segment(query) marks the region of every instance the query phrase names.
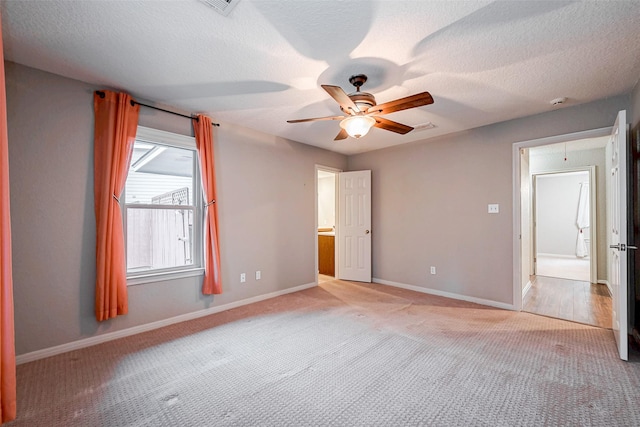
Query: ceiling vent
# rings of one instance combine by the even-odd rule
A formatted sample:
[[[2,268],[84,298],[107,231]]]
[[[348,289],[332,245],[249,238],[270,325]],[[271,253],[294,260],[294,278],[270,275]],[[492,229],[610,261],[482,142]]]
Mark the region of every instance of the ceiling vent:
[[[240,0],[199,0],[203,3],[209,6],[215,10],[219,13],[224,16],[228,16],[229,14]]]
[[[425,123],[413,126],[414,127],[414,131],[419,131],[423,130],[432,129],[436,127],[433,123],[429,122],[427,122]]]

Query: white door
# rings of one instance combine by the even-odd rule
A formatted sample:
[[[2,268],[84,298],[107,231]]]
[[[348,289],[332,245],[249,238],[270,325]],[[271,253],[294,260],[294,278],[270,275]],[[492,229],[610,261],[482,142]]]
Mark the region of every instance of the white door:
[[[366,282],[371,282],[371,170],[344,172],[339,174],[338,230],[338,271],[337,275],[339,279]]]
[[[621,360],[628,360],[628,344],[627,340],[628,318],[627,249],[627,191],[626,187],[627,163],[626,111],[620,111],[613,129],[607,152],[607,164],[609,168],[610,176],[609,192],[610,196],[609,203],[611,216],[609,234],[610,250],[610,282],[612,294],[612,327]]]

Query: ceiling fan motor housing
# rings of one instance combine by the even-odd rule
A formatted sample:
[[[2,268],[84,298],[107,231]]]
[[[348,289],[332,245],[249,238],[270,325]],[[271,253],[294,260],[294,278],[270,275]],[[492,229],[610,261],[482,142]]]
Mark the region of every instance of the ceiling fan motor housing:
[[[375,98],[372,94],[365,92],[360,92],[360,88],[368,79],[366,75],[362,74],[356,74],[358,75],[353,75],[349,78],[349,82],[356,88],[356,92],[348,94],[348,97],[354,102],[361,112],[367,112],[368,109],[376,104]],[[350,111],[346,111],[341,107],[342,111],[349,114],[353,113]]]
[[[358,92],[360,91],[348,94],[349,98],[357,105],[361,112],[365,112],[372,106],[376,105],[375,97],[371,94],[366,92]],[[345,111],[345,108],[340,107],[342,111],[348,114],[351,114],[351,111]]]

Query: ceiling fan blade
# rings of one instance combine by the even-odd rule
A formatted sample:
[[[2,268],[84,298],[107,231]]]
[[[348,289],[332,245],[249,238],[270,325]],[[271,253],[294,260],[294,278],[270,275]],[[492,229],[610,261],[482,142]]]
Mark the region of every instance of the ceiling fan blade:
[[[405,134],[413,130],[415,128],[400,123],[376,116],[374,119],[376,120],[375,127],[401,134]]]
[[[394,112],[426,105],[432,104],[434,101],[429,92],[423,92],[418,94],[373,106],[366,112],[369,114],[388,114]]]
[[[350,110],[355,113],[360,112],[359,108],[356,105],[341,87],[337,86],[327,85],[321,85],[322,88],[333,98],[337,101],[345,112]]]
[[[348,134],[345,129],[341,129],[337,136],[334,139],[334,141],[346,139],[348,136]]]
[[[345,116],[327,116],[325,117],[309,118],[305,119],[287,120],[288,123],[297,123],[314,121],[333,120],[341,120],[345,118]]]

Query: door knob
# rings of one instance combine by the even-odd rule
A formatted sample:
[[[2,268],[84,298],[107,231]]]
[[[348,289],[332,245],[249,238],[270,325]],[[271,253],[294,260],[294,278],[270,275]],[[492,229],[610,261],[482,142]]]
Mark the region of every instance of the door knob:
[[[626,245],[622,243],[614,245],[612,245],[608,246],[613,249],[617,249],[621,251],[625,251],[627,249],[631,249],[636,250],[637,248],[636,246],[628,245]]]
[[[365,234],[369,234],[371,232],[369,230],[365,230]]]

